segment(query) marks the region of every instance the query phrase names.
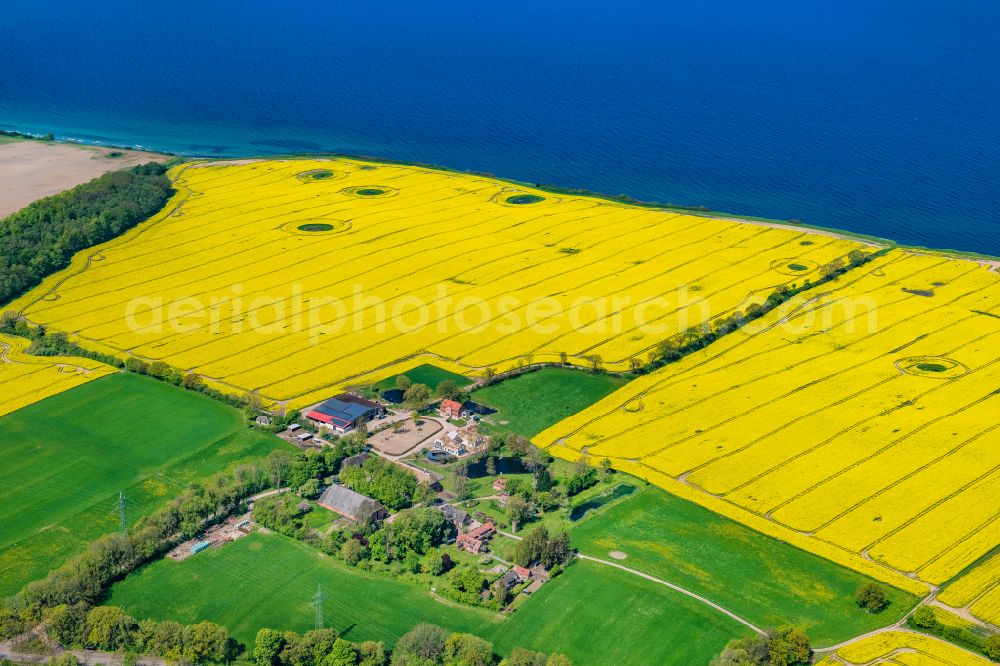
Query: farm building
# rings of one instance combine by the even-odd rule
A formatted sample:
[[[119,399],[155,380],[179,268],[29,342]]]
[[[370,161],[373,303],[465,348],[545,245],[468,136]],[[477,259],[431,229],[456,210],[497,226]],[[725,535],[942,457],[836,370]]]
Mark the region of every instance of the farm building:
[[[272,420],[269,416],[265,415],[260,415],[256,417],[255,422],[259,425],[265,426],[269,426],[272,424]]]
[[[469,516],[467,512],[457,508],[450,504],[443,504],[438,507],[446,519],[458,529],[461,529],[469,521]]]
[[[456,545],[460,548],[474,554],[479,554],[484,550],[490,538],[495,535],[496,531],[495,525],[490,522],[482,524],[466,533],[458,535],[456,539]]]
[[[456,419],[461,418],[467,414],[463,407],[463,404],[450,399],[443,399],[439,408],[440,415],[445,418]]]
[[[435,440],[433,444],[434,449],[459,457],[464,455],[469,452],[462,438],[457,432],[452,431]]]
[[[342,433],[352,430],[360,424],[385,415],[385,408],[377,403],[349,394],[343,394],[326,400],[305,416],[318,425],[330,428]]]
[[[363,450],[362,452],[344,459],[340,468],[358,467],[362,466],[369,458],[369,454]]]
[[[385,520],[389,515],[388,511],[377,501],[338,484],[334,484],[329,488],[325,490],[318,501],[320,505],[356,522],[362,523],[379,522]]]
[[[427,484],[434,491],[440,492],[442,489],[439,479],[425,470],[404,462],[395,461],[395,464],[401,467],[416,477],[419,483]]]
[[[530,572],[523,567],[515,566],[502,575],[495,584],[501,586],[505,591],[509,591],[516,586],[529,580],[530,576]]]

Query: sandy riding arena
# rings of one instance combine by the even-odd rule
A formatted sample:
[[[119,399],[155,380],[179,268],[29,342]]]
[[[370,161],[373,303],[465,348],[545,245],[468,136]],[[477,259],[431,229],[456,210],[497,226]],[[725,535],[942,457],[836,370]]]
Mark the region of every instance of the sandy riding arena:
[[[393,428],[389,428],[373,435],[369,440],[369,444],[381,452],[393,456],[399,456],[409,452],[418,445],[443,430],[441,424],[429,419],[422,419],[419,428],[415,428],[412,421],[405,421],[399,424],[401,429],[397,431]]]

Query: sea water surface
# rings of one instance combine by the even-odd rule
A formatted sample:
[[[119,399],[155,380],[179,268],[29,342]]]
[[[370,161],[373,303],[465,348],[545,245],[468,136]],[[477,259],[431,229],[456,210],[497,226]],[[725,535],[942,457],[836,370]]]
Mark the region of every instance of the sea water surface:
[[[655,3],[570,0],[375,2],[368,0],[178,0],[173,2],[4,0],[0,9],[0,127],[110,144],[138,145],[185,154],[226,156],[335,151],[434,163],[532,182],[549,183],[852,230],[914,244],[1000,254],[1000,3],[990,0],[663,0]]]

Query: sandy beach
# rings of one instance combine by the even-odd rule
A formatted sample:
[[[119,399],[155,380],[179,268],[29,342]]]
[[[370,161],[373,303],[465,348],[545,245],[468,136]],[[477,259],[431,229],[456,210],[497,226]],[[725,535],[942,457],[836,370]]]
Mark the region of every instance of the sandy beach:
[[[93,179],[107,172],[151,161],[167,161],[171,156],[147,152],[20,139],[7,139],[0,136],[0,219],[22,208],[37,199],[52,195]],[[120,157],[106,157],[110,153],[121,153]]]

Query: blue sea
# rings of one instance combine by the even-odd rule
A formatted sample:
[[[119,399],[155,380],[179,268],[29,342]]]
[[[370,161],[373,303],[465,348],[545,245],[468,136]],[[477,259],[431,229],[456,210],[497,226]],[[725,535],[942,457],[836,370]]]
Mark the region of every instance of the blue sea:
[[[1000,3],[992,0],[672,0],[633,3],[586,0],[375,2],[368,0],[183,0],[156,3],[131,0],[4,0],[0,9],[0,127],[100,143],[135,145],[193,155],[238,156],[296,152],[347,152],[434,163],[532,182],[548,183],[852,230],[906,243],[1000,254]]]

